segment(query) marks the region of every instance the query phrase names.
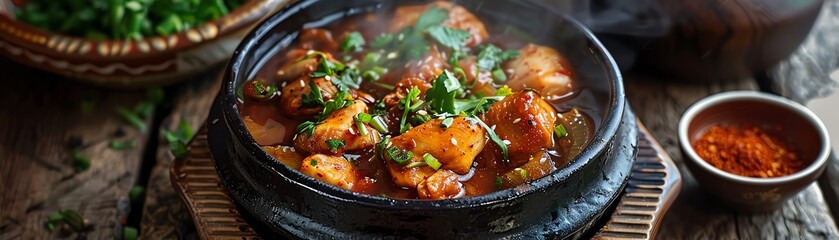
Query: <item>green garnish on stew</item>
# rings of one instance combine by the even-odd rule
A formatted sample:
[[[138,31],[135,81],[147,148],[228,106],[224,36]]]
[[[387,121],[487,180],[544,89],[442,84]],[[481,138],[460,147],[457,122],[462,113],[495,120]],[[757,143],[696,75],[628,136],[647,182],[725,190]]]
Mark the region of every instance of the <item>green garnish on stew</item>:
[[[343,140],[329,139],[331,140],[326,140],[326,142],[329,147],[331,152],[337,152],[338,149],[344,147],[345,145],[345,144],[344,140]]]
[[[353,31],[348,34],[342,42],[340,46],[340,49],[344,52],[351,52],[360,51],[365,43],[365,40],[363,36],[357,31]]]
[[[436,158],[432,155],[428,153],[426,153],[423,155],[423,159],[424,161],[427,165],[435,170],[438,170],[441,166],[442,165],[438,160],[437,158]]]

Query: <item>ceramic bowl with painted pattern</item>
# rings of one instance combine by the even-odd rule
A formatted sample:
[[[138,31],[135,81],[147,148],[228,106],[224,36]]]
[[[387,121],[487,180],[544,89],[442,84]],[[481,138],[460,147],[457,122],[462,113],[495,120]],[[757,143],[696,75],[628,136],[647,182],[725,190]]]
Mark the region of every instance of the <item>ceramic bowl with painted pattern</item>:
[[[822,121],[810,110],[800,104],[780,96],[752,91],[733,91],[713,95],[698,101],[683,114],[678,127],[678,133],[684,161],[705,192],[717,199],[720,203],[738,212],[752,213],[773,211],[783,206],[786,200],[796,195],[814,182],[825,169],[830,149],[828,133]],[[766,134],[760,138],[767,141],[764,137],[772,136],[788,146],[795,153],[802,164],[796,167],[797,170],[788,175],[773,177],[748,177],[726,172],[703,160],[694,148],[694,144],[713,126],[727,125],[732,126],[745,124],[763,129]],[[753,143],[769,147],[752,148],[762,152],[773,147],[768,144]],[[743,157],[731,150],[727,154]],[[740,141],[739,144],[746,145],[748,141]]]
[[[201,72],[226,61],[249,29],[260,19],[287,1],[283,0],[249,0],[223,17],[200,24],[193,28],[182,32],[165,36],[151,36],[136,40],[107,40],[101,41],[69,36],[43,30],[17,19],[15,13],[17,8],[22,5],[21,1],[0,0],[0,54],[24,64],[95,85],[119,88],[137,88],[171,83]]]

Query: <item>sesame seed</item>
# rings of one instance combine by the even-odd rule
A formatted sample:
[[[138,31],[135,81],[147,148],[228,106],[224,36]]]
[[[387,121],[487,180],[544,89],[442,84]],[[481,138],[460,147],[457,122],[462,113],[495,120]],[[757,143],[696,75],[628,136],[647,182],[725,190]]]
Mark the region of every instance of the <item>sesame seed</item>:
[[[353,128],[349,128],[349,132],[351,135],[355,135],[355,132]]]
[[[511,145],[511,141],[505,139],[506,140],[501,141],[506,145]]]
[[[451,138],[451,142],[453,145],[457,145],[457,140],[455,138]]]
[[[496,125],[492,125],[494,126],[491,126],[491,129],[494,131],[496,129]]]
[[[398,57],[398,54],[395,52],[390,52],[386,57],[389,59],[394,59]]]
[[[517,119],[514,119],[513,123],[516,123],[520,122],[521,119],[519,118],[515,118]]]
[[[308,50],[306,53],[306,55],[311,55],[312,54],[316,52],[313,50]]]
[[[305,82],[302,80],[299,81],[299,82],[301,86],[301,87],[305,87]]]
[[[420,115],[424,115],[423,116],[427,115],[427,112],[424,110],[419,110],[416,112]]]
[[[331,80],[331,76],[327,75],[323,77],[327,80]]]

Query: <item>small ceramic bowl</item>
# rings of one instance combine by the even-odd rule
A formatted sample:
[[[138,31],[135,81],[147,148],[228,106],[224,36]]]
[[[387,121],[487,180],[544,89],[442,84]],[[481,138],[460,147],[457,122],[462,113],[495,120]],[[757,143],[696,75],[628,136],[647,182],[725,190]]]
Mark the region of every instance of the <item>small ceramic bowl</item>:
[[[693,175],[707,193],[717,198],[720,202],[736,211],[743,212],[765,212],[772,211],[782,206],[785,200],[795,195],[816,180],[825,168],[829,153],[829,138],[824,124],[812,111],[793,101],[779,96],[751,91],[734,91],[712,95],[696,103],[685,112],[680,120],[678,132],[684,160]],[[760,178],[746,177],[726,172],[711,165],[699,157],[692,147],[694,142],[699,139],[707,129],[717,124],[739,125],[745,123],[760,127],[780,126],[785,134],[777,136],[788,143],[798,152],[798,157],[807,164],[802,170],[786,176],[770,178]]]
[[[183,32],[166,36],[152,36],[137,40],[115,40],[97,41],[49,32],[17,20],[14,13],[20,1],[0,0],[0,54],[24,64],[86,82],[102,86],[121,88],[137,88],[171,83],[190,75],[199,73],[223,62],[228,59],[244,36],[256,22],[287,0],[249,0],[223,17],[206,22]]]

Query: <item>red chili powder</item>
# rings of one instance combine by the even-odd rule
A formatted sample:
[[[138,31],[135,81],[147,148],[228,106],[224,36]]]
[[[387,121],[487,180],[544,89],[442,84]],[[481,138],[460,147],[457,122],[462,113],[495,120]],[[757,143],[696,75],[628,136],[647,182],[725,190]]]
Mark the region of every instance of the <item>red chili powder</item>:
[[[693,144],[693,148],[702,159],[717,168],[727,172],[743,176],[762,178],[779,177],[791,174],[804,168],[805,164],[799,159],[797,154],[792,147],[775,136],[769,134],[759,127],[744,124],[740,127],[716,125],[707,130],[698,141]]]

